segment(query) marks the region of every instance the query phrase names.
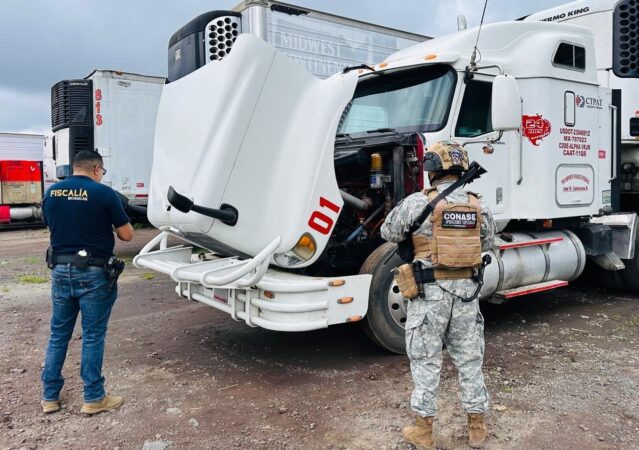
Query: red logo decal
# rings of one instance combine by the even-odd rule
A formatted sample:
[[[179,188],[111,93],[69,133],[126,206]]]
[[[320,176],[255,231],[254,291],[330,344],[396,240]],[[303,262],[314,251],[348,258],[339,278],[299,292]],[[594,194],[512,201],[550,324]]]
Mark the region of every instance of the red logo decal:
[[[606,150],[600,150],[599,149],[598,154],[599,159],[605,159],[606,157]]]
[[[551,124],[548,120],[543,118],[539,113],[533,116],[525,115],[522,116],[522,123],[523,133],[534,146],[539,146],[539,141],[551,134]]]

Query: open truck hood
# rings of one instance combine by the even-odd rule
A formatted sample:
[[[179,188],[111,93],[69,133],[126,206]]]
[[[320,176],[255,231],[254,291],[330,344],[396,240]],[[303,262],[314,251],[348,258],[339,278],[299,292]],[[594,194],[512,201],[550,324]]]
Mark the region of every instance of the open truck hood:
[[[238,38],[231,53],[221,61],[208,64],[187,76],[165,86],[162,93],[157,117],[148,211],[148,218],[154,226],[178,235],[195,244],[213,251],[253,257],[279,237],[282,241],[275,253],[289,252],[305,233],[311,234],[318,248],[311,259],[286,265],[293,268],[309,265],[322,253],[343,205],[334,171],[334,138],[341,114],[353,95],[357,81],[356,71],[336,75],[326,80],[317,79],[292,60],[255,36],[244,34]],[[199,205],[214,209],[228,203],[239,212],[237,223],[232,226],[193,211],[184,213],[170,206],[166,196],[170,186]]]

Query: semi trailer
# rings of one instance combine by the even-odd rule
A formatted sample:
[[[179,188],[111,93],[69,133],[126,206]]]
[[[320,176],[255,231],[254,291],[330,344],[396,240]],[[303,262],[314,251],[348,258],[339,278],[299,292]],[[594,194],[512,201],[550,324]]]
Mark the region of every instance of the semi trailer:
[[[464,30],[398,51],[372,67],[351,67],[325,80],[316,78],[266,42],[249,35],[238,37],[229,56],[200,66],[163,90],[158,111],[148,215],[152,224],[162,231],[136,257],[133,264],[167,274],[177,283],[176,294],[220,309],[248,325],[283,331],[313,330],[339,323],[359,322],[377,345],[394,352],[404,352],[405,302],[392,278],[391,269],[402,263],[394,245],[383,242],[378,230],[386,214],[404,197],[424,188],[423,150],[436,141],[454,139],[489,172],[472,185],[493,211],[499,230],[480,296],[485,301],[501,302],[527,294],[559,288],[580,277],[588,259],[598,271],[636,273],[637,214],[619,212],[620,92],[600,85],[593,34],[583,26],[519,20]],[[169,234],[183,240],[187,245],[167,248]]]
[[[260,38],[303,66],[311,73],[320,78],[326,78],[340,71],[346,66],[377,63],[396,51],[426,40],[430,37],[330,14],[277,1],[263,0],[244,0],[230,10],[218,10],[205,13],[195,18],[172,35],[169,42],[168,57],[168,82],[178,80],[202,65],[221,60],[230,53],[237,38],[242,34],[251,34]]]
[[[96,70],[83,79],[59,81],[51,89],[51,114],[53,137],[51,145],[58,179],[63,179],[71,175],[73,158],[80,150],[96,150],[103,157],[106,173],[103,182],[122,194],[126,202],[132,206],[147,206],[156,113],[164,81],[163,77],[148,76],[109,70]],[[144,210],[129,208],[129,215],[138,212],[144,215]]]
[[[0,133],[0,228],[12,227],[18,225],[26,225],[41,224],[41,216],[40,205],[43,193],[43,174],[44,136],[36,134],[12,133]]]

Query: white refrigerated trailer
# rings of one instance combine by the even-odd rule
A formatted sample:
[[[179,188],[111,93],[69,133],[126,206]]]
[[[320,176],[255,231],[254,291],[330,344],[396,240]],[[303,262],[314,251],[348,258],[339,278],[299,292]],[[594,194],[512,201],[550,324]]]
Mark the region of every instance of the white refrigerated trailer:
[[[312,74],[320,78],[326,78],[340,71],[347,66],[378,63],[396,51],[429,39],[428,36],[403,31],[277,1],[261,0],[245,0],[230,10],[217,10],[200,15],[174,33],[169,42],[168,65],[168,81],[174,81],[208,63],[221,60],[230,53],[235,41],[240,34],[251,34],[269,43],[279,51],[297,62]]]
[[[83,79],[59,81],[52,88],[51,106],[53,138],[53,150],[57,178],[64,178],[70,175],[74,155],[81,150],[97,150],[103,158],[107,172],[103,182],[122,194],[134,205],[147,205],[155,122],[160,96],[165,79],[161,77],[141,75],[109,70],[96,70]]]

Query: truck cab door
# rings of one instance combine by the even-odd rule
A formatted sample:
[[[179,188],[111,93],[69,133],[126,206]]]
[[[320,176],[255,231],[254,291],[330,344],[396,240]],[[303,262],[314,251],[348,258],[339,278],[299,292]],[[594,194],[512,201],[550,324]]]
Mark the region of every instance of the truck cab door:
[[[468,83],[463,84],[457,104],[456,113],[453,117],[453,123],[451,132],[453,140],[465,145],[470,161],[476,160],[487,170],[487,174],[472,184],[471,190],[476,191],[482,195],[483,199],[494,214],[499,214],[507,209],[510,178],[510,153],[515,150],[516,142],[510,143],[516,133],[506,132],[500,140],[491,145],[487,144],[488,141],[497,137],[499,132],[493,131],[491,120],[491,101],[493,77],[487,75],[477,74]]]

